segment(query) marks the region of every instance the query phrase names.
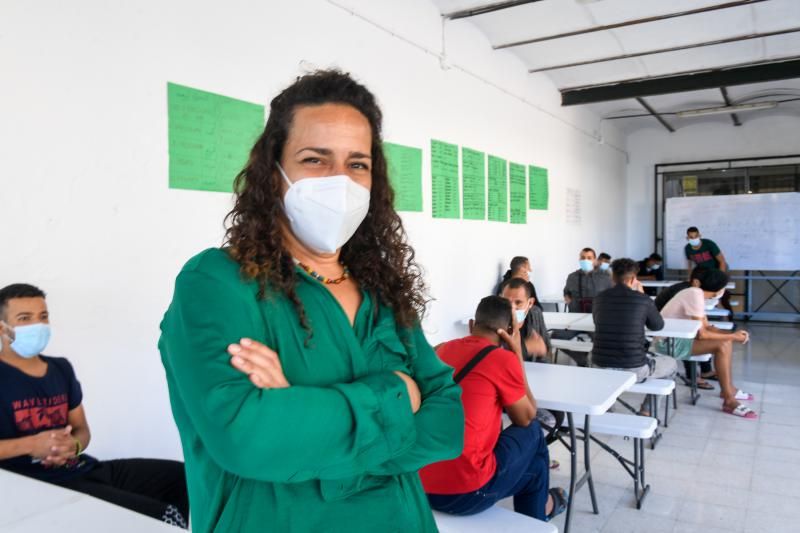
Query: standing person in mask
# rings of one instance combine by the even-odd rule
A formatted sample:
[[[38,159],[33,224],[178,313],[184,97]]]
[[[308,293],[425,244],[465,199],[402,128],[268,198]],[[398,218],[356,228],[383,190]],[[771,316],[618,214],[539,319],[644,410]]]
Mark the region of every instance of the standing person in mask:
[[[597,268],[602,272],[604,272],[610,276],[611,276],[611,271],[610,269],[612,257],[608,253],[602,252],[598,255],[597,262]]]
[[[685,255],[687,259],[687,270],[691,271],[693,267],[703,267],[709,269],[717,269],[726,273],[730,270],[724,255],[717,244],[711,239],[702,238],[699,229],[693,226],[687,229],[687,243],[684,249]],[[730,294],[726,292],[720,300],[722,307],[730,312],[732,318],[733,310],[730,301]]]
[[[598,294],[612,286],[611,277],[597,268],[596,255],[593,249],[588,247],[581,250],[579,257],[579,269],[569,274],[563,292],[565,301],[568,306],[570,312],[580,312],[587,313],[591,312],[592,299]]]
[[[343,72],[329,70],[303,75],[272,100],[267,124],[235,182],[235,207],[230,211],[226,247],[207,250],[189,260],[177,278],[173,300],[162,321],[160,347],[173,409],[186,457],[193,531],[293,531],[368,532],[385,530],[388,524],[400,531],[435,532],[436,526],[416,471],[425,465],[460,455],[465,428],[459,389],[452,381],[452,370],[437,358],[419,326],[426,302],[422,277],[393,201],[381,139],[382,116],[372,93]]]
[[[183,464],[175,461],[144,459],[100,461],[83,452],[89,447],[91,436],[82,401],[82,388],[68,359],[42,355],[50,339],[49,314],[43,291],[29,284],[12,284],[0,290],[0,468],[87,494],[170,524],[186,528],[188,519],[188,501]]]

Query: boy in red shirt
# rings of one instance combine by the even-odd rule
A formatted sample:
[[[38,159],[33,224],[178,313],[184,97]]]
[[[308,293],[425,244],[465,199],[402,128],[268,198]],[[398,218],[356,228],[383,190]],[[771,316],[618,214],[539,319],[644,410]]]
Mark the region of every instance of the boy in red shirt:
[[[470,324],[470,336],[448,342],[440,346],[437,353],[441,360],[454,368],[454,380],[461,385],[465,420],[464,450],[458,458],[429,465],[420,471],[420,476],[432,508],[443,512],[460,515],[474,514],[486,510],[503,498],[514,496],[514,511],[543,520],[549,520],[566,508],[566,492],[559,488],[549,489],[549,455],[542,429],[536,419],[536,401],[527,384],[520,347],[519,325],[513,320],[511,302],[495,295],[482,299]],[[504,408],[513,424],[502,431],[502,414]],[[499,346],[501,342],[512,349],[504,349]]]

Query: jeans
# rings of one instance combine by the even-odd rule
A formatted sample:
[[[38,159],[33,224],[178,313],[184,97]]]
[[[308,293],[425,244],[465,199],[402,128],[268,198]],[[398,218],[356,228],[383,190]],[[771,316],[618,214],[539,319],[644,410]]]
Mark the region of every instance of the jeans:
[[[539,424],[535,419],[529,426],[524,427],[513,425],[503,430],[494,449],[497,465],[497,469],[493,477],[482,487],[475,491],[463,494],[443,495],[428,494],[428,498],[432,508],[445,513],[460,515],[472,515],[486,510],[500,500],[510,496],[514,496],[514,508],[516,512],[542,520],[546,519],[545,507],[548,499],[549,479],[549,452]]]

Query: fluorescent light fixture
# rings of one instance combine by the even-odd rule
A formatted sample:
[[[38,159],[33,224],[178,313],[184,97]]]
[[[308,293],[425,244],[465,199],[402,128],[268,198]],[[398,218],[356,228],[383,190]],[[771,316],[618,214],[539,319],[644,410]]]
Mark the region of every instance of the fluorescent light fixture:
[[[706,108],[696,109],[677,112],[676,115],[681,118],[703,116],[712,115],[737,113],[760,110],[775,108],[779,103],[771,100],[770,102],[766,102],[747,104],[741,104],[729,106]]]

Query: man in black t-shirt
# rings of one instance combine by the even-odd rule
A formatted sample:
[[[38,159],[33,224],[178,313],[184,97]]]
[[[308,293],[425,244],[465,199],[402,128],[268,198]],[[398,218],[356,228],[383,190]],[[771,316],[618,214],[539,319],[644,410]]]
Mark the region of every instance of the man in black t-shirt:
[[[0,468],[87,494],[180,527],[187,527],[189,506],[183,464],[175,461],[143,459],[100,461],[84,453],[89,444],[91,435],[82,404],[82,390],[71,365],[67,359],[41,355],[50,338],[49,316],[44,292],[28,284],[14,284],[0,290]]]

